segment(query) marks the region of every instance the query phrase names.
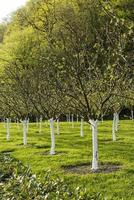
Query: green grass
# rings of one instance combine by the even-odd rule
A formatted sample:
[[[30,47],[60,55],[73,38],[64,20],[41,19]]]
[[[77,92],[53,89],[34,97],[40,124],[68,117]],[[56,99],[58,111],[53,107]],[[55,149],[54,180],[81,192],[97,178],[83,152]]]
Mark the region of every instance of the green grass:
[[[76,122],[73,129],[71,126],[71,124],[62,122],[60,124],[60,135],[56,135],[56,150],[57,154],[53,156],[47,154],[50,150],[50,140],[49,125],[43,122],[42,133],[39,133],[39,128],[35,123],[31,123],[29,127],[28,138],[28,144],[25,148],[22,143],[22,124],[18,130],[16,124],[12,123],[11,126],[11,134],[9,143],[6,140],[6,130],[3,123],[0,124],[0,151],[11,151],[11,155],[19,160],[21,160],[24,165],[29,165],[34,173],[43,179],[44,174],[46,170],[51,169],[54,174],[57,174],[65,179],[68,183],[73,185],[80,186],[87,189],[91,194],[98,193],[102,193],[102,199],[127,200],[134,200],[134,123],[130,120],[121,121],[120,122],[119,130],[117,134],[117,141],[112,143],[112,137],[111,133],[112,121],[108,121],[100,122],[98,131],[99,149],[99,161],[105,163],[118,163],[121,165],[121,169],[115,172],[107,173],[95,173],[84,175],[73,174],[65,172],[63,166],[74,165],[86,163],[91,163],[92,157],[92,148],[91,131],[89,125],[85,123],[84,126],[84,136],[82,139],[80,136],[80,124]],[[55,127],[55,133],[56,131],[56,125]]]

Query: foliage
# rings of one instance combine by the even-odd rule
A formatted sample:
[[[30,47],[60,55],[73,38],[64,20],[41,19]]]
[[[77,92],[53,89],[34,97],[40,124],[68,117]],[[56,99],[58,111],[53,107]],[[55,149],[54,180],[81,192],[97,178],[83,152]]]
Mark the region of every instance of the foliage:
[[[120,15],[120,10],[123,9],[123,3],[118,1],[116,4],[113,0],[111,3],[97,0],[83,1],[72,0],[67,2],[58,0],[56,1],[51,0],[47,1],[40,0],[36,1],[29,1],[26,6],[19,10],[14,14],[10,23],[8,26],[1,49],[0,48],[1,67],[5,69],[1,81],[5,90],[1,92],[1,104],[5,108],[5,112],[9,115],[9,108],[11,113],[24,116],[34,115],[42,115],[49,118],[58,115],[63,112],[74,111],[84,115],[88,118],[98,118],[107,113],[111,103],[110,98],[118,99],[116,96],[122,95],[128,98],[127,91],[132,86],[133,72],[133,48],[132,44],[133,36],[133,22],[124,16],[125,14]],[[7,102],[5,99],[12,99]],[[14,93],[11,92],[14,87]],[[120,94],[123,89],[124,93]]]
[[[64,181],[57,177],[53,178],[50,171],[46,172],[44,176],[44,180],[42,184],[37,180],[36,175],[33,175],[30,169],[30,168],[23,166],[21,162],[13,158],[11,158],[9,154],[0,154],[0,187],[0,196],[1,200],[9,199],[16,200],[21,200],[23,199],[28,200],[32,199],[41,200],[47,199],[49,200],[54,199],[52,200],[65,199],[63,200],[72,199],[83,200],[87,199],[88,200],[93,199],[91,200],[99,199],[99,193],[98,195],[90,196],[90,195],[85,192],[87,191],[80,189],[82,188],[69,188],[69,187]]]

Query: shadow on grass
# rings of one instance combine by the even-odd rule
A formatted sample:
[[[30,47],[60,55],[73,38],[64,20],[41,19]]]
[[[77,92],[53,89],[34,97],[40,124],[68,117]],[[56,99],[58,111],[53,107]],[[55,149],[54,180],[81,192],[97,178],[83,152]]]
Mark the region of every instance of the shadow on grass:
[[[50,148],[50,145],[46,145],[44,144],[42,145],[36,145],[34,146],[38,149]]]
[[[10,154],[10,153],[15,151],[15,149],[9,149],[1,151],[1,153],[6,154]]]

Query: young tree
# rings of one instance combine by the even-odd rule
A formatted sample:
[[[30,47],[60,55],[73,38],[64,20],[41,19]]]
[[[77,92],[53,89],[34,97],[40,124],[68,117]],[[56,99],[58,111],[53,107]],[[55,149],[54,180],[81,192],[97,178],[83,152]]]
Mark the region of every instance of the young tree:
[[[72,107],[74,105],[76,110],[80,110],[80,112],[84,114],[86,119],[91,125],[92,129],[93,151],[92,170],[98,170],[98,154],[97,131],[98,121],[107,111],[110,104],[110,100],[115,94],[118,95],[119,84],[125,81],[124,69],[127,70],[126,60],[124,56],[124,47],[126,40],[125,26],[124,21],[117,18],[107,4],[100,4],[100,1],[70,1],[65,5],[60,5],[58,9],[60,10],[57,17],[57,28],[54,33],[55,33],[58,45],[61,47],[63,54],[62,59],[64,62],[63,64],[62,75],[64,75],[64,81],[62,84],[67,98],[70,98]]]

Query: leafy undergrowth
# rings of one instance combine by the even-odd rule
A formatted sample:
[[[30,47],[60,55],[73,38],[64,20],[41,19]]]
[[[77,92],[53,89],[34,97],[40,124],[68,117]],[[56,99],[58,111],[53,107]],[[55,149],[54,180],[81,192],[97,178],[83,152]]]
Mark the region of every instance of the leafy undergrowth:
[[[31,199],[40,200],[66,200],[70,199],[75,200],[91,200],[100,199],[100,194],[97,194],[93,196],[91,196],[85,191],[87,190],[83,190],[80,188],[69,188],[69,186],[61,179],[57,176],[52,175],[50,171],[47,171],[44,176],[44,180],[45,181],[41,182],[36,178],[36,175],[33,175],[30,169],[31,168],[26,167],[19,161],[13,158],[8,154],[2,154],[1,152],[0,157],[0,199],[3,200],[33,200]]]

